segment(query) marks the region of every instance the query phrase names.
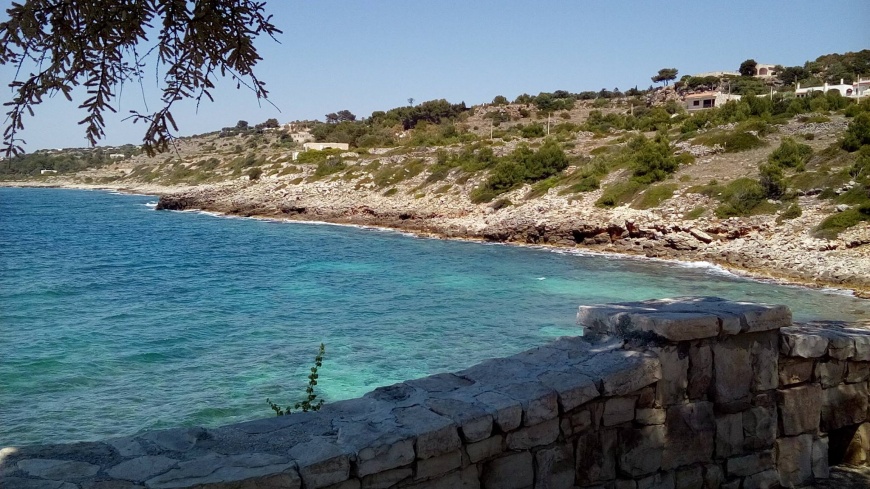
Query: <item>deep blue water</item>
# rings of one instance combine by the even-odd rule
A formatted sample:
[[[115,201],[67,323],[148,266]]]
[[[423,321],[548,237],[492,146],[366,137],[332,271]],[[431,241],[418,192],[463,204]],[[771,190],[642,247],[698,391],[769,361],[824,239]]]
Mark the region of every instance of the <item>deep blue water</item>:
[[[264,401],[267,397],[287,403],[299,399],[319,343],[328,348],[319,386],[327,401],[357,396],[375,387],[432,373],[457,370],[487,358],[515,353],[565,334],[578,334],[574,313],[579,304],[685,295],[707,295],[789,304],[798,318],[862,318],[868,303],[845,295],[751,281],[708,269],[657,262],[579,255],[509,246],[413,238],[398,233],[349,227],[224,218],[189,212],[155,212],[147,204],[156,198],[74,190],[0,188],[0,445],[89,440],[176,425],[215,425],[273,415]]]

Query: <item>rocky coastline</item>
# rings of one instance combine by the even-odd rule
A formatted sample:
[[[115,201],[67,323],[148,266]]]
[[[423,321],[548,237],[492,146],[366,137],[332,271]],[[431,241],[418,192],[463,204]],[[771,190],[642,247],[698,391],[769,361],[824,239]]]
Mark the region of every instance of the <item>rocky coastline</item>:
[[[581,249],[587,251],[691,262],[707,262],[750,277],[807,286],[849,289],[861,297],[870,298],[870,229],[866,226],[852,230],[836,241],[811,238],[806,223],[787,221],[780,225],[768,216],[741,218],[684,220],[681,212],[704,196],[688,195],[674,197],[687,202],[672,208],[641,211],[626,207],[609,210],[594,207],[590,202],[571,202],[553,193],[528,201],[498,209],[490,205],[475,205],[462,198],[415,198],[398,195],[387,197],[375,193],[356,190],[345,185],[311,184],[286,187],[277,182],[263,181],[188,188],[161,194],[157,209],[172,210],[201,210],[239,216],[334,223],[388,228],[433,237]],[[799,221],[813,221],[813,198],[801,204],[807,210]]]
[[[810,229],[825,215],[825,202],[811,196],[801,197],[802,217],[778,224],[770,215],[723,219],[708,216],[692,220],[683,218],[687,211],[699,205],[713,205],[709,198],[691,193],[678,193],[662,207],[641,211],[625,206],[606,210],[593,205],[600,192],[591,192],[574,201],[552,192],[534,199],[523,199],[529,188],[518,189],[505,196],[512,204],[499,208],[492,204],[474,204],[463,194],[413,194],[413,181],[388,197],[381,190],[339,180],[306,182],[292,185],[282,178],[265,178],[259,181],[236,180],[197,186],[167,186],[132,182],[98,185],[84,184],[59,177],[44,181],[1,182],[6,186],[53,187],[106,190],[158,195],[158,210],[199,210],[237,216],[380,227],[430,237],[565,248],[592,252],[688,262],[707,262],[743,276],[797,285],[852,290],[857,297],[870,298],[870,225],[857,226],[832,241],[811,237]]]

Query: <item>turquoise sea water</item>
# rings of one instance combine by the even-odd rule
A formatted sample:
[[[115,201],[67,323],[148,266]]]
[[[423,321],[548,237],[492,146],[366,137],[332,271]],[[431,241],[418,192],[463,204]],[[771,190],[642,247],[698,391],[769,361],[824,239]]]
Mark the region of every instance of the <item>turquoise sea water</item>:
[[[575,309],[582,304],[684,295],[710,295],[791,305],[798,319],[866,319],[868,303],[845,295],[750,281],[707,268],[648,261],[580,255],[509,246],[413,238],[398,233],[358,228],[213,217],[202,213],[152,211],[153,197],[70,190],[0,188],[0,445],[89,440],[178,425],[217,425],[272,415],[265,398],[287,402],[298,399],[320,342],[328,347],[320,385],[327,401],[358,396],[377,386],[438,372],[461,369],[487,358],[515,353],[565,334],[576,334]]]

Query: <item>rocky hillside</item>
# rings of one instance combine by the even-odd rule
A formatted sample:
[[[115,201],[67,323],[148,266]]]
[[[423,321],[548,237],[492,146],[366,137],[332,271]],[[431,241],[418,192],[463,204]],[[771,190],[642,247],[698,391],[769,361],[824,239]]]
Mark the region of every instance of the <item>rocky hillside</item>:
[[[532,103],[478,106],[448,121],[393,128],[394,146],[302,152],[283,129],[208,134],[179,140],[174,152],[153,157],[136,155],[84,170],[56,175],[17,177],[7,174],[7,184],[99,186],[160,193],[162,209],[204,209],[241,215],[375,225],[446,237],[585,248],[596,251],[717,263],[734,270],[798,283],[852,288],[863,294],[870,292],[870,143],[861,139],[862,121],[870,118],[870,105],[832,100],[827,109],[793,114],[781,108],[791,104],[752,98],[729,107],[688,115],[673,103],[650,106],[641,98],[572,103],[570,107],[545,112]],[[858,136],[857,147],[848,146],[848,137]]]

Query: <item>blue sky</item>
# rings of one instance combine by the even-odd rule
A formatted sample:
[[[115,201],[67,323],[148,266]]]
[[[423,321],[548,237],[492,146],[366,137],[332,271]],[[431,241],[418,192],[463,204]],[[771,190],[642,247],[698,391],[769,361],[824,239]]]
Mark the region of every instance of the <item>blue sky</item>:
[[[263,58],[257,69],[279,111],[267,103],[259,104],[253,94],[227,79],[219,80],[214,103],[204,102],[197,111],[192,103],[181,104],[173,112],[182,136],[217,130],[243,119],[253,124],[273,117],[282,122],[300,119],[323,119],[326,113],[346,109],[360,116],[402,105],[412,96],[416,103],[440,97],[471,105],[489,101],[500,94],[512,99],[520,94],[559,90],[577,91],[651,86],[650,77],[663,67],[678,67],[680,75],[715,70],[735,70],[747,57],[763,63],[795,65],[824,54],[870,49],[870,2],[864,0],[831,2],[743,0],[729,2],[513,0],[400,1],[268,0],[267,8],[282,31],[277,43],[265,37],[257,42]],[[45,101],[25,126],[26,149],[85,146],[84,131],[77,123],[84,115],[62,97]],[[120,115],[108,117],[106,144],[140,143],[145,126],[120,121],[132,109],[143,110],[140,87],[125,86],[117,107]],[[152,111],[158,104],[153,78],[144,86]],[[4,86],[12,80],[15,71],[5,65],[0,68],[0,80]],[[4,11],[11,2],[0,0]],[[3,100],[11,98],[7,87]]]

